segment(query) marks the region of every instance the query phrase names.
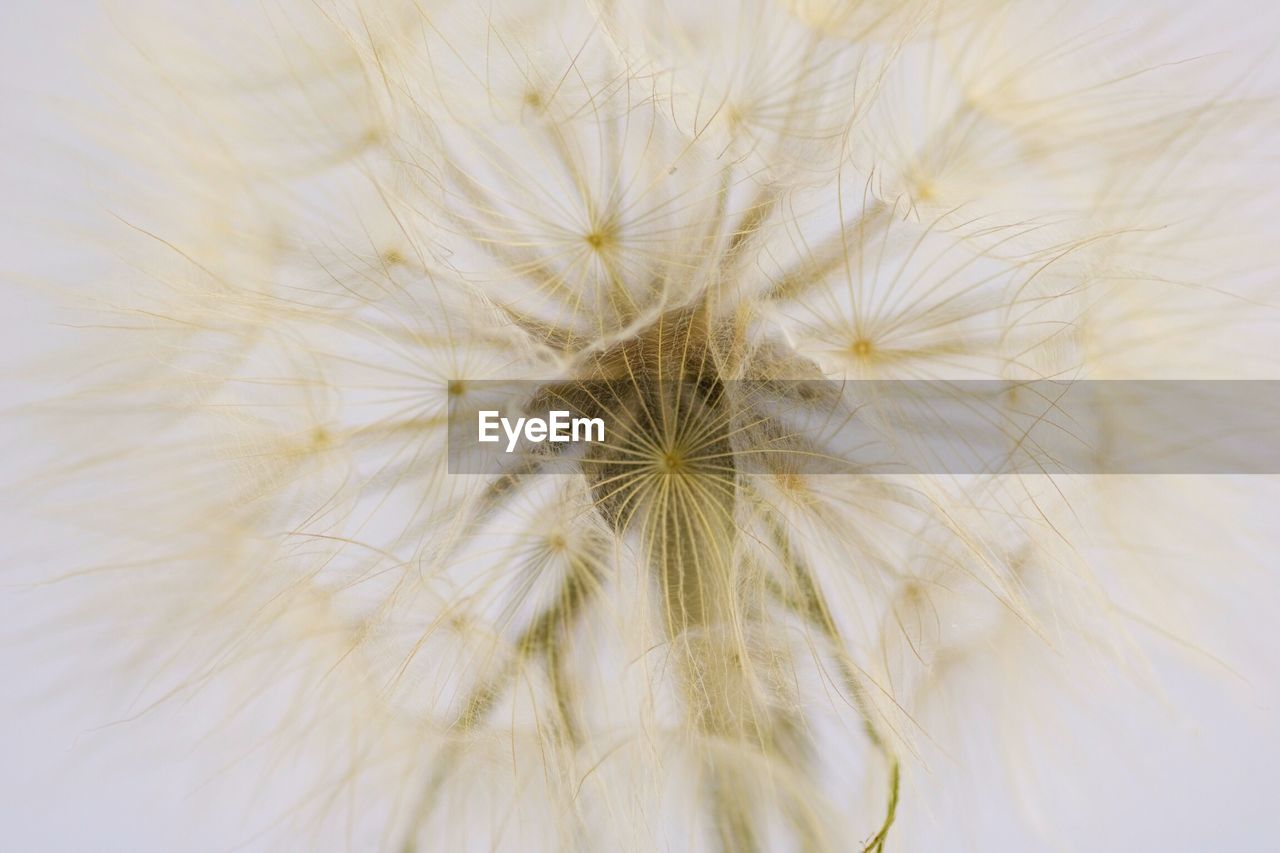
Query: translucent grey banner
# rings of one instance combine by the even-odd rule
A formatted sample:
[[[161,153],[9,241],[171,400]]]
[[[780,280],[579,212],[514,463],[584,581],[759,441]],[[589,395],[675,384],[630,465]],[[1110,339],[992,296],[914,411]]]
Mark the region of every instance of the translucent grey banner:
[[[721,380],[693,377],[686,381],[631,379],[580,381],[460,381],[449,384],[449,472],[459,474],[514,472],[569,474],[600,466],[654,474],[701,471],[718,474],[1268,474],[1280,473],[1280,381],[1165,380],[1027,381],[911,381]]]

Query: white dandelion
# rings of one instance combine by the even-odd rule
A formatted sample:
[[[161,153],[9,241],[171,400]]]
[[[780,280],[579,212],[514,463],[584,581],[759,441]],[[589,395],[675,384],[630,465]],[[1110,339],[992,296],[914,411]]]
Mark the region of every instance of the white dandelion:
[[[113,180],[112,247],[128,262],[77,289],[76,390],[34,411],[44,442],[62,450],[22,485],[77,528],[36,575],[86,596],[70,623],[95,631],[96,666],[134,678],[112,716],[143,720],[210,693],[223,716],[200,732],[230,751],[220,771],[285,804],[241,834],[268,849],[857,851],[1015,848],[981,830],[994,820],[1046,849],[1113,849],[1055,821],[1046,774],[1094,784],[1068,753],[1090,695],[1161,697],[1160,654],[1209,655],[1209,625],[1233,604],[1194,605],[1208,589],[1270,589],[1257,531],[1216,523],[1258,483],[945,470],[827,473],[803,462],[819,452],[780,425],[826,404],[810,382],[1259,378],[1274,372],[1274,283],[1268,282],[1260,72],[1229,54],[1213,57],[1151,11],[1017,3],[538,0],[324,0],[122,16],[121,108],[102,124],[139,171]],[[451,471],[450,424],[493,406],[498,382],[602,417],[614,439],[575,453],[521,456],[504,471]],[[857,420],[896,454],[916,439],[904,410],[883,401]],[[1124,415],[1097,411],[1100,445],[1137,429]],[[1150,529],[1158,505],[1179,531]]]

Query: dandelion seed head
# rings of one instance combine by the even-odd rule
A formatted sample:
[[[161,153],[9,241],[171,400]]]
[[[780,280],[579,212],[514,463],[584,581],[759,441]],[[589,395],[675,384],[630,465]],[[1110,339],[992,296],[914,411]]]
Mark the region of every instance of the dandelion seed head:
[[[1118,493],[1049,477],[915,473],[830,476],[786,420],[830,408],[831,386],[856,380],[1072,379],[1193,374],[1223,341],[1206,323],[1240,316],[1231,272],[1200,263],[1197,168],[1216,169],[1215,131],[1246,119],[1225,93],[1187,93],[1071,15],[1017,4],[795,0],[671,4],[521,0],[434,3],[325,1],[263,8],[259,25],[202,31],[198,11],[144,40],[138,155],[154,158],[158,190],[120,223],[139,259],[124,286],[94,306],[121,343],[78,404],[107,407],[120,426],[85,467],[124,481],[107,561],[167,566],[130,575],[157,594],[156,638],[180,625],[206,640],[158,668],[183,683],[285,684],[277,760],[316,755],[324,767],[294,825],[318,842],[344,821],[353,846],[374,849],[881,849],[927,837],[931,767],[963,748],[987,686],[1022,695],[1037,668],[1074,677],[1103,660],[1140,668],[1120,602],[1151,566],[1091,543],[1089,532],[1125,516]],[[546,473],[535,453],[501,474],[450,471],[449,424],[504,402],[493,382],[521,383],[526,403],[560,399],[607,421],[611,439],[571,457],[568,475]],[[905,445],[910,432],[871,406],[858,423]]]

